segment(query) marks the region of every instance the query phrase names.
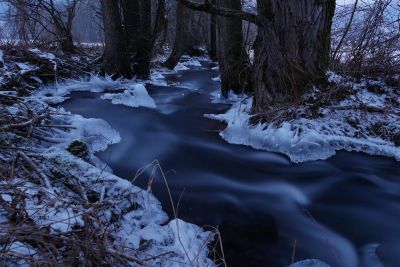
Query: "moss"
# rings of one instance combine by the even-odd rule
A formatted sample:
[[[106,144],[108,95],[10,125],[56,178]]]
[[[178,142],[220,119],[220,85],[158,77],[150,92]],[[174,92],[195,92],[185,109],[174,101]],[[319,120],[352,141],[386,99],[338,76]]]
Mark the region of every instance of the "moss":
[[[80,158],[86,161],[88,161],[90,160],[88,147],[87,146],[86,144],[78,140],[75,140],[70,144],[66,150],[75,156]]]

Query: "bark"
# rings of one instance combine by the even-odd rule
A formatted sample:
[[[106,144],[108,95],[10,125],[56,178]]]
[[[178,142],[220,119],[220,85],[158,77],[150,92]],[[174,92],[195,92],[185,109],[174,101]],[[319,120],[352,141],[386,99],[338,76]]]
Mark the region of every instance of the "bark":
[[[225,97],[231,89],[237,94],[250,89],[250,65],[247,54],[244,47],[242,24],[242,20],[237,18],[219,17],[218,20],[218,61],[220,66],[221,78],[221,85],[222,93]],[[241,0],[218,0],[217,2],[218,6],[235,10],[241,10]]]
[[[126,78],[131,78],[133,75],[130,65],[126,39],[123,29],[122,24],[120,13],[120,8],[118,2],[119,1],[101,0],[101,8],[103,23],[105,39],[104,64],[104,70],[105,72],[113,75],[113,78],[121,77],[122,76]]]
[[[253,82],[255,86],[255,95],[253,105],[253,112],[262,116],[266,115],[272,106],[295,101],[303,94],[314,86],[324,84],[326,80],[326,71],[329,63],[330,35],[335,6],[335,0],[257,0],[259,15],[267,17],[272,15],[273,20],[266,20],[265,25],[258,28],[258,35],[255,47],[255,61]]]
[[[141,78],[147,78],[150,73],[150,63],[152,55],[152,39],[151,16],[151,12],[152,8],[151,5],[151,1],[147,0],[139,0],[139,9],[140,13],[139,18],[140,22],[139,31],[137,35],[137,48],[136,53],[134,59],[134,71],[137,76]]]
[[[153,50],[154,50],[157,44],[157,40],[160,38],[161,40],[159,45],[162,47],[163,43],[164,45],[167,30],[168,22],[166,16],[166,5],[165,0],[158,0],[158,4],[157,9],[152,36],[152,41],[151,46]]]
[[[139,1],[137,0],[122,0],[123,20],[124,28],[127,41],[127,45],[129,53],[134,53],[136,52],[137,42],[137,37],[139,32],[140,22],[140,18]]]
[[[211,14],[210,17],[210,34],[209,51],[209,55],[212,60],[217,60],[217,17],[215,14]],[[216,5],[216,0],[212,0],[212,4]]]

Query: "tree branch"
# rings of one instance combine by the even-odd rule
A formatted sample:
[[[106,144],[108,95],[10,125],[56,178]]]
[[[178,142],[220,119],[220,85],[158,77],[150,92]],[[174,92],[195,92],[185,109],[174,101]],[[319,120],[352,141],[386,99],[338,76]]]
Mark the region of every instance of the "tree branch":
[[[218,7],[214,5],[207,0],[203,3],[196,3],[189,0],[174,0],[182,4],[186,7],[193,10],[204,12],[221,16],[225,17],[236,18],[256,24],[260,26],[265,25],[265,19],[255,14],[238,10],[231,9],[222,7]]]

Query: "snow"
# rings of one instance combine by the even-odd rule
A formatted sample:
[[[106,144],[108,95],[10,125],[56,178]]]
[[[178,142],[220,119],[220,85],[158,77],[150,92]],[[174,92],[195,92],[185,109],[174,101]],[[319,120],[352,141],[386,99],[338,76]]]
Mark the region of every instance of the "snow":
[[[56,56],[53,54],[49,52],[45,52],[40,50],[36,48],[32,48],[28,50],[33,53],[34,53],[38,56],[49,61],[53,64],[54,67],[53,68],[55,72],[57,69],[57,65]]]
[[[249,122],[251,117],[252,97],[247,98],[231,95],[227,102],[235,102],[225,114],[207,114],[206,117],[227,123],[227,128],[219,133],[223,139],[232,144],[248,145],[256,149],[286,154],[294,163],[326,159],[336,154],[338,150],[361,152],[373,155],[378,155],[392,157],[400,162],[400,148],[389,138],[392,133],[400,133],[399,116],[400,109],[393,107],[391,111],[386,104],[388,99],[398,99],[397,95],[389,90],[392,89],[383,86],[380,82],[363,81],[359,83],[349,84],[355,92],[344,100],[339,102],[337,106],[328,106],[320,108],[318,118],[309,118],[303,116],[278,123],[259,123],[253,126]],[[357,107],[363,105],[369,107],[387,109],[387,113],[368,113],[361,110],[348,109],[347,107]],[[367,88],[372,85],[380,85],[386,91],[382,95],[369,92]],[[377,128],[380,132],[383,126],[389,137],[371,134],[372,129]],[[294,112],[301,113],[305,107],[299,107]],[[217,102],[219,98],[213,95],[213,102]],[[356,123],[356,128],[352,125]]]
[[[104,94],[101,98],[106,100],[110,100],[114,104],[120,104],[131,107],[139,107],[141,106],[151,108],[156,108],[156,105],[154,101],[148,94],[146,89],[143,85],[139,84],[135,85],[134,85],[128,90],[126,90],[122,93],[108,93]]]

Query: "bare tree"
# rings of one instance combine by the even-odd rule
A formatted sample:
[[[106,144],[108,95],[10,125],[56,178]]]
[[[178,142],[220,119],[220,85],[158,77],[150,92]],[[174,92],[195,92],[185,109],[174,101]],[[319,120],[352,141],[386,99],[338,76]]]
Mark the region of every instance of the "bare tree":
[[[400,64],[400,56],[398,52],[400,49],[400,26],[399,22],[400,6],[397,1],[389,0],[380,0],[372,3],[362,2],[355,6],[340,6],[335,17],[335,22],[333,26],[334,36],[341,36],[341,39],[333,39],[332,45],[335,49],[333,55],[331,67],[337,72],[344,73],[352,76],[358,78],[365,76],[386,78],[391,85],[394,75],[399,74]],[[347,20],[347,25],[342,21]],[[400,86],[399,82],[396,83]]]
[[[326,73],[329,63],[332,19],[335,11],[335,0],[257,0],[258,15],[239,10],[215,6],[207,0],[203,3],[198,3],[188,0],[175,0],[192,9],[215,14],[222,16],[250,21],[258,25],[258,35],[255,45],[255,56],[253,76],[253,85],[255,89],[255,95],[253,105],[253,113],[262,118],[267,117],[269,112],[274,106],[288,103],[297,99],[304,93],[316,85],[323,85],[326,81]]]
[[[26,27],[28,20],[32,20],[41,25],[42,28],[54,36],[56,41],[59,45],[61,50],[65,53],[73,53],[75,48],[73,43],[72,28],[73,20],[75,16],[76,7],[79,0],[68,0],[61,2],[56,2],[52,0],[8,0],[7,2],[17,10],[18,15],[23,17],[22,23],[20,27],[20,37],[23,41],[28,38],[26,32]]]

